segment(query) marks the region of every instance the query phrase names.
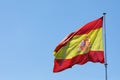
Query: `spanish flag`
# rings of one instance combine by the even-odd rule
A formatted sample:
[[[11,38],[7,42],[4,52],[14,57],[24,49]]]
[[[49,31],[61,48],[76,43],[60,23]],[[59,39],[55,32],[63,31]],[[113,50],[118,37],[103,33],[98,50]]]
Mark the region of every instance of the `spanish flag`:
[[[54,51],[54,57],[55,55],[54,64],[53,72],[59,72],[64,70],[68,68],[71,68],[73,65],[78,64],[82,65],[90,61],[95,63],[97,62],[104,63],[104,56],[103,39],[102,33],[103,29],[102,27],[103,25],[103,17],[99,18],[86,24],[74,32],[71,33],[64,38],[57,46]]]

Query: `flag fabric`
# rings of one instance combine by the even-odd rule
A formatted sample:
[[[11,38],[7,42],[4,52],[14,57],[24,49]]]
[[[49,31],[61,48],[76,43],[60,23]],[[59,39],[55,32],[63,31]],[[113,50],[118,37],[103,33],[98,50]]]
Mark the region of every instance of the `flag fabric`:
[[[104,63],[104,56],[103,39],[102,33],[103,29],[102,27],[103,25],[103,17],[101,17],[88,23],[83,26],[74,32],[71,33],[62,40],[55,49],[54,52],[55,59],[54,60],[54,65],[53,72],[59,72],[64,70],[68,68],[71,68],[73,65],[78,64],[82,65],[88,62],[88,61],[96,63],[96,62],[103,63]]]

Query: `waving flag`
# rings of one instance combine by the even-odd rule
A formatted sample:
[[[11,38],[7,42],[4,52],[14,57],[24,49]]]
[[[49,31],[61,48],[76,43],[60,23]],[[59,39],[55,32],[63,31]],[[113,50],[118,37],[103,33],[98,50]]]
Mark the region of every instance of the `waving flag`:
[[[64,70],[68,68],[71,68],[73,65],[78,64],[82,65],[88,62],[89,61],[96,63],[97,62],[104,63],[104,51],[103,46],[102,31],[103,17],[102,17],[100,18],[99,18],[86,24],[74,32],[71,33],[62,40],[55,49],[54,52],[54,56],[55,56],[53,72],[59,72]]]

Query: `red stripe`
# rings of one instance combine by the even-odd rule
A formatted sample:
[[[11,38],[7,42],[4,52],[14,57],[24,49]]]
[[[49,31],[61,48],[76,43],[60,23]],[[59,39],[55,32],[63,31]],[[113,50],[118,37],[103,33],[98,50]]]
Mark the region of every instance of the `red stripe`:
[[[85,25],[81,28],[80,27],[77,31],[70,33],[67,37],[66,35],[65,39],[62,40],[57,46],[54,51],[57,52],[58,52],[59,49],[67,44],[67,42],[68,42],[76,35],[80,35],[89,33],[92,29],[93,30],[103,27],[102,26],[103,17],[102,17],[98,19],[90,22]]]
[[[88,61],[95,62],[93,63],[97,62],[104,63],[104,52],[102,51],[91,51],[91,52],[87,54],[79,55],[71,59],[55,59],[54,62],[54,67],[53,72],[59,72],[64,70],[68,68],[71,68],[73,65],[78,64],[82,65],[88,62]]]
[[[55,49],[54,51],[57,52],[58,52],[58,51],[61,47],[65,46],[67,42],[71,40],[71,39],[74,35],[74,32],[70,34],[63,39],[58,45]]]
[[[101,28],[103,24],[102,25],[103,21],[103,17],[102,17],[98,19],[90,22],[86,24],[83,26],[81,27],[83,28],[79,28],[76,32],[76,35],[80,35],[89,33],[92,29],[93,30]]]

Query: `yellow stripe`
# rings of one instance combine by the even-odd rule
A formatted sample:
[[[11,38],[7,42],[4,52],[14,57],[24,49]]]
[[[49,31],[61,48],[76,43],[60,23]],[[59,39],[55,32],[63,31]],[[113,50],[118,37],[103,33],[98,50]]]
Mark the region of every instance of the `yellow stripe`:
[[[58,59],[69,59],[76,56],[82,54],[86,54],[82,51],[81,50],[78,54],[78,48],[80,44],[80,42],[84,39],[86,35],[89,37],[91,44],[91,51],[103,51],[103,47],[102,32],[102,28],[98,28],[100,29],[93,30],[87,34],[79,35],[74,36],[66,45],[67,46],[62,47],[57,53],[55,51],[54,54],[55,58]]]

